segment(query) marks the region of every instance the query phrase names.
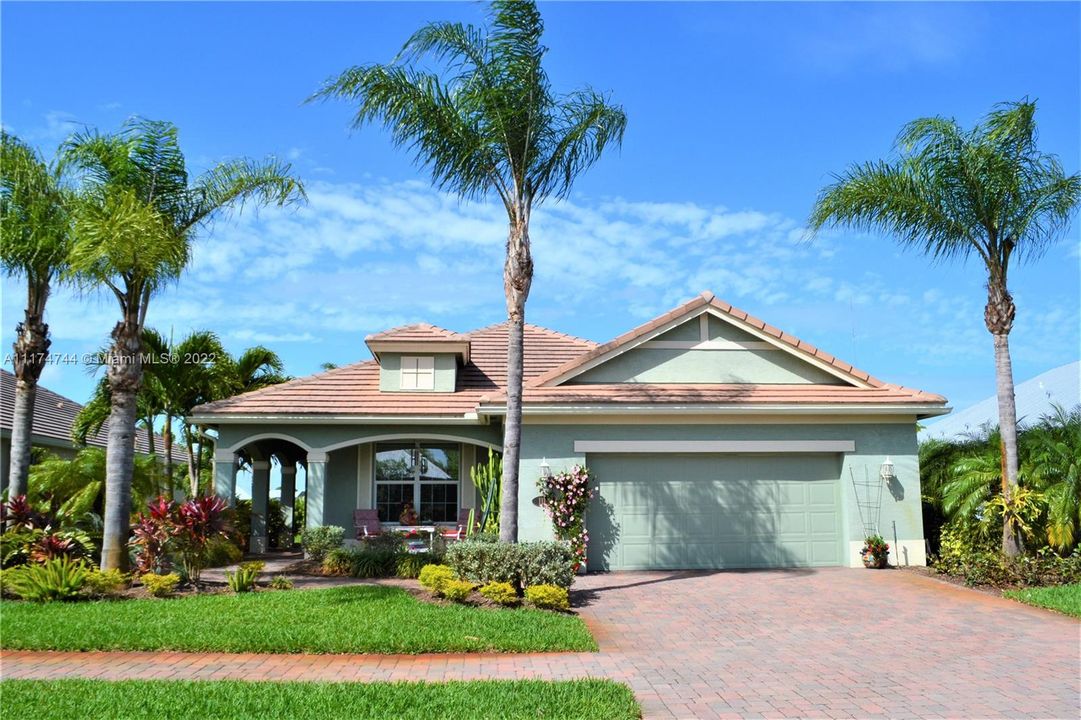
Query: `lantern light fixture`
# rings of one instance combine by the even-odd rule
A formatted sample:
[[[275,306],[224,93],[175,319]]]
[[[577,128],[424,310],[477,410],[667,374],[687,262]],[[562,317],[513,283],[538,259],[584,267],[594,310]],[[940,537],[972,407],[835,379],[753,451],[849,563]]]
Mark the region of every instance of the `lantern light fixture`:
[[[541,477],[545,478],[549,478],[552,476],[551,467],[547,462],[546,458],[542,458],[542,461],[540,465]]]
[[[882,464],[880,470],[880,476],[882,480],[888,483],[896,477],[895,472],[895,466],[888,455],[886,459]]]

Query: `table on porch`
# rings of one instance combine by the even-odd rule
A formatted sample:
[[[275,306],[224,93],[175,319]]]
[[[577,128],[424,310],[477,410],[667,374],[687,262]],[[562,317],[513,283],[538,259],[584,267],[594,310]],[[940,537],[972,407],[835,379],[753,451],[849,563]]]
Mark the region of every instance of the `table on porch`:
[[[408,553],[418,553],[427,552],[431,550],[434,540],[434,535],[442,528],[432,525],[402,525],[398,526],[384,526],[384,531],[399,534],[404,536]],[[410,536],[418,536],[424,534],[428,535],[427,541],[422,540],[410,540]]]

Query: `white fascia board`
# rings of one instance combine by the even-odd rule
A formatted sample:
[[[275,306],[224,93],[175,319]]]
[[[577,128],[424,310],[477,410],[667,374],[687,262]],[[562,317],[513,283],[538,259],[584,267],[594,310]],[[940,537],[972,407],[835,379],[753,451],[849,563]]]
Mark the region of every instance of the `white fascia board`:
[[[474,412],[459,416],[407,416],[309,415],[257,414],[199,415],[190,416],[185,420],[192,424],[220,425],[235,424],[260,424],[275,425],[282,424],[305,425],[375,425],[379,424],[396,425],[487,425],[487,419]]]
[[[953,408],[936,405],[877,404],[779,405],[750,406],[746,405],[671,405],[667,404],[573,405],[531,405],[523,407],[523,415],[551,415],[598,414],[602,415],[643,414],[698,414],[702,415],[719,414],[790,414],[794,415],[809,414],[848,414],[891,415],[901,414],[927,417],[948,414]],[[479,413],[491,415],[506,415],[506,406],[480,406]]]
[[[603,440],[599,441],[575,440],[574,445],[574,453],[646,453],[650,454],[665,453],[843,453],[855,451],[855,442],[850,440],[753,441],[716,441],[712,440],[700,441],[679,440],[671,441],[621,441]]]

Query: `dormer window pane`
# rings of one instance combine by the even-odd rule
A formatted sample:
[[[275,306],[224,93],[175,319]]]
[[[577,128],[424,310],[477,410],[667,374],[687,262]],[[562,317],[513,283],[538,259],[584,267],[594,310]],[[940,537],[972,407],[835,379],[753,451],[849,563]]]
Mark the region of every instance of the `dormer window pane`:
[[[402,356],[401,361],[401,390],[433,390],[435,377],[434,370],[434,356]]]

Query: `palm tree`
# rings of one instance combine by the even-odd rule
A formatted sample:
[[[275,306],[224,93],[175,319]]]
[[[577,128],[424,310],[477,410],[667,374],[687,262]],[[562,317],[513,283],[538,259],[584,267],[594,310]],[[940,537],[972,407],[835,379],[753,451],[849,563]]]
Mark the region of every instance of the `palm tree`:
[[[880,230],[892,234],[904,246],[917,248],[937,260],[978,256],[987,271],[987,297],[984,320],[994,342],[999,421],[1002,446],[1002,496],[1008,504],[1018,484],[1017,416],[1008,339],[1016,309],[1007,284],[1010,262],[1037,259],[1067,226],[1081,196],[1081,175],[1066,176],[1057,158],[1037,150],[1036,103],[1026,101],[1000,104],[972,129],[964,130],[953,120],[940,117],[921,118],[908,124],[897,137],[897,158],[852,166],[820,192],[809,222],[813,232],[828,225]],[[1020,539],[1009,523],[1004,523],[1002,549],[1009,556],[1020,554]]]
[[[596,162],[609,144],[621,144],[626,122],[624,111],[590,88],[559,96],[552,93],[542,62],[546,49],[540,42],[544,26],[534,1],[495,0],[491,5],[489,28],[438,21],[416,31],[393,62],[352,67],[331,80],[311,98],[349,100],[359,105],[352,124],[357,128],[374,121],[389,130],[396,144],[411,149],[418,163],[430,170],[434,185],[474,200],[495,195],[504,205],[509,222],[504,269],[504,285],[508,318],[507,414],[504,431],[504,491],[501,518],[501,540],[516,541],[519,519],[517,511],[525,307],[533,276],[529,226],[532,210],[549,196],[567,197],[577,176]],[[446,71],[442,76],[425,70],[427,60],[443,65]]]
[[[122,317],[113,330],[106,375],[111,392],[102,569],[126,568],[137,399],[142,379],[142,335],[151,298],[166,284],[177,280],[188,262],[191,241],[198,231],[226,210],[242,207],[246,201],[282,205],[305,197],[301,184],[291,174],[291,167],[273,160],[259,163],[244,159],[217,164],[191,184],[174,125],[169,123],[136,118],[126,122],[117,134],[82,132],[69,139],[63,147],[63,163],[80,172],[85,197],[75,208],[74,241],[70,257],[72,273],[88,286],[108,289],[118,301]]]
[[[216,359],[211,368],[212,373],[202,380],[202,384],[188,386],[193,390],[198,386],[198,392],[190,392],[185,395],[177,417],[185,418],[196,405],[259,389],[291,379],[284,371],[284,364],[276,353],[263,346],[256,346],[246,349],[239,356],[234,357],[219,347],[215,352]],[[203,428],[184,421],[183,427],[184,437],[188,455],[189,479],[192,495],[198,494],[203,463],[204,449],[215,440],[206,434]]]
[[[62,185],[59,169],[46,164],[34,150],[13,135],[0,130],[0,263],[8,276],[25,278],[27,286],[27,298],[23,319],[16,327],[16,340],[13,346],[13,369],[16,380],[12,422],[9,481],[9,496],[25,494],[31,458],[31,441],[37,384],[46,363],[51,342],[44,316],[52,285],[65,269],[71,239],[69,214],[70,194]]]
[[[1023,474],[1032,485],[1042,491],[1047,505],[1047,542],[1065,554],[1078,542],[1081,527],[1081,405],[1069,410],[1056,405],[1052,412],[1042,417],[1038,423],[1025,431],[1022,439],[1023,453],[1027,461],[1022,466]]]

